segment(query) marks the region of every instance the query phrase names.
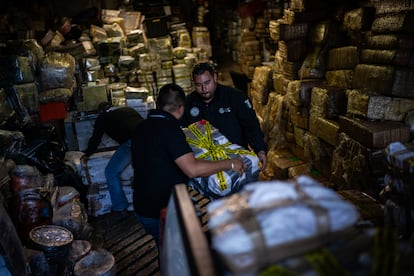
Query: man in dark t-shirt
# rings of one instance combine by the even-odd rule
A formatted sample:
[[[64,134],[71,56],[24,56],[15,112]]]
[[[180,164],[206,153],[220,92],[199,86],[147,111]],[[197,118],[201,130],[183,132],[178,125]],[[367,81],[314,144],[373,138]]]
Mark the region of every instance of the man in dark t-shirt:
[[[219,84],[216,70],[213,64],[206,62],[202,62],[193,66],[192,75],[195,91],[186,96],[186,105],[185,112],[181,120],[184,127],[190,124],[204,119],[208,121],[233,143],[241,146],[247,149],[250,147],[257,155],[261,164],[260,169],[265,170],[267,163],[267,146],[264,140],[264,135],[261,129],[256,113],[250,100],[245,93],[231,87]]]
[[[133,108],[124,106],[122,107],[112,107],[106,102],[99,105],[99,115],[95,122],[93,133],[89,140],[87,149],[85,150],[81,160],[85,163],[90,156],[97,150],[102,138],[105,133],[111,138],[116,141],[119,145],[105,168],[105,174],[109,192],[111,199],[111,210],[115,212],[124,212],[128,209],[129,204],[122,187],[120,176],[122,172],[131,162],[130,141],[132,134],[136,127],[143,119],[139,113]]]
[[[232,170],[242,174],[245,169],[242,159],[237,158],[215,161],[196,159],[180,126],[179,120],[184,112],[185,94],[182,88],[175,84],[167,84],[162,87],[157,98],[157,109],[150,111],[146,120],[138,125],[131,139],[132,164],[134,171],[133,195],[134,209],[146,232],[153,235],[155,241],[159,247],[160,211],[166,207],[174,185],[178,184],[187,183],[189,177],[195,177],[208,176],[224,170]]]

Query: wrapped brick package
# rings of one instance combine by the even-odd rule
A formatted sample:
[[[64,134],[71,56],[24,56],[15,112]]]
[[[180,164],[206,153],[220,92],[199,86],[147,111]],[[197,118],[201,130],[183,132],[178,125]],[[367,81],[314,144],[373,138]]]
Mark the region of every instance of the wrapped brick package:
[[[389,94],[393,84],[394,67],[390,66],[382,66],[363,64],[359,64],[355,67],[355,71],[353,81],[353,87],[356,89],[362,89],[381,94]]]
[[[361,63],[370,64],[383,64],[387,65],[392,64],[396,56],[397,51],[395,50],[386,50],[366,49],[362,49],[360,55]]]
[[[71,88],[73,85],[73,76],[75,72],[75,60],[70,54],[66,53],[50,52],[46,54],[39,67],[41,91],[44,91],[56,88],[62,88],[60,87]]]
[[[289,118],[294,127],[299,127],[304,129],[308,129],[309,125],[309,109],[304,107],[298,107],[293,105],[289,105]]]
[[[316,136],[320,138],[326,142],[334,146],[337,144],[338,135],[339,131],[339,126],[337,121],[335,120],[330,120],[314,115],[310,115],[309,120],[309,131]]]
[[[366,40],[367,45],[366,47],[370,49],[393,49],[397,47],[398,45],[398,39],[397,35],[393,34],[381,34],[377,35],[368,35],[367,38],[367,42]]]
[[[237,144],[233,144],[213,126],[207,121],[203,120],[192,124],[183,130],[187,138],[187,141],[191,147],[197,159],[214,160],[222,160],[237,157],[241,157],[247,167],[245,173],[241,176],[236,172],[228,170],[217,173],[207,177],[191,178],[188,185],[204,196],[213,199],[223,197],[239,191],[246,183],[257,181],[259,174],[259,162],[258,158],[254,152],[245,149]]]
[[[281,73],[279,73],[273,72],[273,85],[275,92],[281,95],[285,95],[286,94],[286,90],[289,83],[289,80]]]
[[[300,68],[298,73],[299,79],[323,79],[325,75],[326,67],[326,49],[319,45],[309,50],[307,55],[304,60]]]
[[[322,81],[318,80],[309,79],[305,80],[298,80],[290,81],[287,86],[287,98],[289,103],[298,106],[308,107],[311,101],[311,92],[313,87],[322,85]]]
[[[346,106],[347,102],[345,90],[341,88],[337,87],[327,87],[316,87],[312,88],[312,94],[310,106],[310,114],[320,116],[327,119],[337,119],[339,115],[346,114]]]
[[[330,70],[349,69],[354,69],[354,68],[359,62],[359,55],[358,48],[354,46],[349,46],[345,47],[335,48],[329,50],[328,59],[328,67]]]
[[[326,76],[326,83],[328,86],[332,86],[342,88],[351,88],[353,80],[354,72],[353,70],[333,70],[329,71],[326,71],[325,78]]]
[[[371,29],[373,33],[380,33],[384,34],[389,33],[398,33],[413,34],[413,30],[412,25],[414,21],[414,15],[409,13],[406,14],[402,13],[397,14],[387,14],[383,16],[377,16],[374,20],[372,25],[372,29]]]
[[[403,123],[391,121],[376,121],[364,120],[356,118],[351,118],[347,116],[340,116],[338,121],[339,125],[339,131],[347,133],[350,137],[356,140],[366,147],[371,148],[383,148],[387,146],[390,142],[400,141],[404,143],[408,141],[410,137],[409,127]]]
[[[219,256],[228,270],[234,275],[255,274],[261,268],[267,265],[292,256],[305,253],[322,245],[337,234],[352,227],[359,220],[359,214],[355,206],[349,202],[344,200],[332,190],[325,187],[310,177],[306,176],[299,176],[295,180],[287,181],[265,181],[248,184],[239,193],[211,202],[208,206],[209,219],[208,226],[212,234],[212,246]]]
[[[315,135],[310,132],[306,132],[303,138],[304,146],[304,157],[310,164],[314,168],[321,172],[322,175],[327,176],[331,176],[331,166],[334,149],[334,147]]]
[[[306,45],[305,41],[302,39],[294,39],[296,40],[283,41],[279,41],[278,43],[278,47],[281,53],[281,56],[288,61],[299,61],[303,59],[305,57],[307,48]]]
[[[267,104],[268,98],[268,96],[273,85],[271,78],[272,75],[271,68],[267,66],[259,66],[254,68],[254,73],[250,89],[250,93],[253,99],[257,100],[258,101],[263,104]]]
[[[349,114],[353,114],[361,116],[369,119],[376,120],[404,121],[409,111],[414,110],[414,101],[411,99],[397,98],[373,95],[362,93],[356,90],[348,90],[348,100],[347,111]]]
[[[345,28],[351,31],[354,31],[369,30],[373,21],[375,17],[375,8],[371,7],[363,7],[349,11],[344,14],[344,23]]]

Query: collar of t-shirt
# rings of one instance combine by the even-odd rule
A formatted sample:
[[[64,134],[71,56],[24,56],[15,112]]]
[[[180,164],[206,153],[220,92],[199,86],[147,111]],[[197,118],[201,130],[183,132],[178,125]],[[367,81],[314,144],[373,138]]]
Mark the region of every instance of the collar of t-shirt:
[[[172,120],[176,121],[177,119],[172,115],[168,112],[162,110],[154,109],[149,111],[148,118],[156,119],[157,118],[163,119]]]

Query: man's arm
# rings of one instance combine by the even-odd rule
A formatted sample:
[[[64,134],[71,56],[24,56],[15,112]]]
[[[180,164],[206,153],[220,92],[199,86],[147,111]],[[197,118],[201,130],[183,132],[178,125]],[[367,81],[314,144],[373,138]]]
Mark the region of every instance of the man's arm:
[[[243,174],[246,168],[241,158],[236,158],[216,161],[204,160],[196,159],[193,153],[191,152],[178,157],[175,161],[178,167],[190,178],[199,177],[209,176],[218,172],[226,170],[230,170]]]
[[[240,95],[239,102],[239,110],[237,115],[244,132],[247,136],[248,142],[250,147],[254,150],[258,157],[261,164],[260,170],[264,170],[267,165],[267,146],[264,140],[264,135],[262,131],[255,111],[250,100],[247,96]]]
[[[94,126],[93,133],[89,140],[87,149],[83,152],[85,152],[85,156],[88,157],[94,153],[98,147],[105,132],[104,124],[105,124],[104,120],[103,115],[100,115],[96,120]]]

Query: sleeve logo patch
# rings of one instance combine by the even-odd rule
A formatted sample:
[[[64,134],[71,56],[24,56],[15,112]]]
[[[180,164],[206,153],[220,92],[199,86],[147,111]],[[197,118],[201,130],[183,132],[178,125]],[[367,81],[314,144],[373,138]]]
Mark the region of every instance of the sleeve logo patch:
[[[252,104],[251,104],[249,99],[246,99],[244,102],[246,106],[248,109],[252,109]]]
[[[193,107],[190,109],[190,113],[192,117],[197,117],[200,113],[200,111],[198,107]]]

